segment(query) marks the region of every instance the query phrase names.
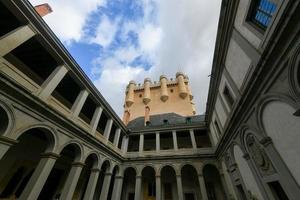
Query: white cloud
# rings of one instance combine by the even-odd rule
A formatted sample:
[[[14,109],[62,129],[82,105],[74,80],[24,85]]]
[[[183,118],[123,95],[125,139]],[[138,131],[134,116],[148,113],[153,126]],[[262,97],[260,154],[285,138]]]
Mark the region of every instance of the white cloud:
[[[88,17],[88,16],[100,6],[104,6],[106,1],[107,0],[29,0],[34,5],[36,5],[44,3],[48,3],[51,7],[54,12],[44,17],[44,19],[50,27],[60,39],[64,42],[69,43],[73,41],[79,41],[84,35],[83,28]]]
[[[110,45],[113,40],[118,29],[118,21],[120,20],[113,21],[115,22],[110,21],[108,17],[105,15],[103,15],[101,21],[96,29],[96,33],[95,37],[92,37],[90,41],[94,43],[98,44],[105,48],[106,47]]]
[[[107,99],[119,115],[122,116],[124,99],[124,91],[127,84],[131,79],[142,82],[145,77],[150,77],[153,81],[159,79],[160,74],[164,74],[171,78],[175,78],[176,71],[182,71],[189,76],[191,86],[198,114],[202,114],[205,110],[209,81],[209,76],[212,63],[220,4],[220,0],[191,0],[187,1],[175,0],[171,0],[157,1],[155,7],[152,0],[143,0],[145,18],[135,23],[129,22],[125,24],[123,28],[122,37],[126,37],[126,34],[130,31],[137,32],[140,46],[136,48],[123,48],[112,56],[110,60],[102,61],[102,66],[106,66],[102,69],[102,74],[95,82],[96,85]],[[142,67],[131,67],[126,64],[121,63],[122,57],[128,58],[127,61],[139,54],[148,55],[155,65],[146,72]],[[150,15],[153,14],[153,8],[157,9],[157,22],[153,22]]]
[[[96,34],[93,39],[84,40],[84,42],[94,42],[106,48],[110,45],[118,32],[122,40],[128,40],[128,32],[134,32],[138,37],[138,45],[121,46],[110,53],[110,57],[101,56],[94,60],[94,66],[92,70],[95,85],[119,115],[122,116],[124,99],[124,91],[127,83],[133,78],[137,82],[142,82],[145,77],[149,77],[157,81],[162,73],[173,79],[177,71],[184,71],[189,77],[198,114],[204,113],[206,104],[209,80],[208,76],[210,73],[212,63],[219,12],[221,0],[165,0],[161,1],[157,0],[135,0],[144,7],[144,17],[135,21],[122,21],[122,18],[112,21],[104,15],[96,29]],[[38,3],[43,3],[48,2],[52,7],[55,12],[44,18],[61,40],[68,42],[73,40],[78,41],[85,37],[83,31],[83,27],[89,15],[100,6],[104,6],[106,0],[65,0],[61,1],[55,0],[31,0],[31,2]],[[139,54],[150,60],[153,65],[149,70],[145,70],[142,66],[130,66],[130,64]],[[124,22],[121,27],[121,21]]]
[[[159,44],[161,40],[162,36],[162,32],[160,28],[151,24],[147,24],[139,33],[139,40],[141,49],[146,52],[150,52],[156,49]]]

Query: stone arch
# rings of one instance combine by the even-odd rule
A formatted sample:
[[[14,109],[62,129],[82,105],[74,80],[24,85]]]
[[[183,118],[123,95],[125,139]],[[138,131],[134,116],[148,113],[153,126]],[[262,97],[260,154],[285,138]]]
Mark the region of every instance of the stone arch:
[[[138,171],[138,168],[137,170],[136,166],[127,165],[122,167],[123,169],[121,171],[122,174],[120,175],[124,176],[126,170],[130,168],[132,168],[137,175]]]
[[[176,173],[178,174],[178,171],[176,167],[172,164],[168,163],[168,164],[161,165],[158,169],[157,173],[161,175],[161,172],[164,167],[168,167],[167,166],[172,168],[175,172]]]
[[[141,170],[141,174],[145,168],[148,167],[152,168],[154,171],[156,175],[157,173],[157,168],[153,165],[148,163],[142,167]]]
[[[93,161],[93,166],[91,167],[95,168],[99,168],[100,160],[100,158],[96,151],[92,151],[88,153],[84,159],[84,161],[85,163],[87,159],[91,157]]]
[[[288,79],[290,87],[289,89],[290,89],[291,94],[293,94],[300,102],[300,44],[298,44],[296,49],[294,50],[293,54],[289,60],[288,65]]]
[[[222,168],[215,162],[217,161],[210,160],[206,160],[206,162],[205,160],[201,166],[200,171],[202,175],[203,173],[203,171],[206,165],[211,165],[215,167],[217,169],[219,170],[217,171],[222,171]]]
[[[150,165],[146,165],[148,166],[144,166],[141,171],[141,180],[142,178],[141,185],[141,189],[142,199],[152,199],[155,197],[156,183],[156,174],[155,167],[154,167]]]
[[[179,192],[177,184],[176,175],[179,173],[175,171],[177,170],[176,169],[173,165],[169,164],[165,164],[167,165],[163,165],[160,169],[161,180],[161,184],[162,188],[161,187],[161,192],[163,199],[179,199],[179,195],[183,195],[180,193]]]
[[[4,102],[1,99],[0,102],[0,122],[1,120],[0,129],[0,136],[4,136],[9,135],[14,126],[15,118],[14,114],[13,109],[10,105],[8,105]]]
[[[26,133],[31,130],[36,129],[38,129],[47,134],[45,134],[45,135],[48,141],[49,142],[50,142],[48,146],[46,151],[53,152],[54,152],[57,150],[58,138],[59,138],[56,130],[48,125],[46,124],[34,124],[36,125],[29,126],[25,128],[18,131],[15,136],[15,139],[18,140]]]
[[[291,98],[290,97],[283,94],[277,93],[270,93],[266,95],[265,95],[259,99],[259,100],[255,109],[256,121],[259,131],[262,132],[263,136],[267,136],[263,123],[263,112],[266,107],[269,103],[276,102],[281,102],[287,104],[294,109],[297,109],[297,103]]]
[[[199,168],[200,167],[198,167],[192,162],[188,162],[180,164],[179,168],[180,172],[183,170],[181,169],[187,165],[190,165],[191,166],[196,170],[197,174],[201,174],[201,172]]]
[[[121,199],[125,199],[134,198],[135,193],[136,177],[138,172],[136,167],[134,166],[126,166],[123,171],[123,183],[122,188]]]
[[[116,170],[116,176],[119,176],[121,172],[121,168],[119,164],[115,164],[113,167],[113,170]]]
[[[30,187],[28,183],[36,177],[39,172],[37,169],[41,162],[43,156],[50,155],[56,157],[53,151],[56,141],[55,136],[52,131],[48,127],[40,126],[33,126],[20,131],[17,138],[18,142],[11,146],[1,159],[0,164],[0,169],[1,173],[0,177],[0,181],[3,185],[5,193],[0,194],[3,198],[7,198],[12,196],[16,196],[16,198],[24,198],[22,195],[26,188]],[[24,169],[20,172],[19,169]],[[35,176],[31,175],[35,174]],[[44,154],[49,153],[51,154]]]
[[[194,199],[202,199],[199,181],[198,178],[198,174],[199,174],[196,167],[191,163],[188,163],[181,166],[181,177],[182,183],[183,193],[190,196],[193,196]]]
[[[220,172],[216,165],[209,164],[205,164],[203,168],[203,175],[206,187],[208,198],[209,199],[213,198],[214,197],[219,200],[224,200],[226,199],[226,195],[224,185],[223,187],[222,181],[220,176]]]
[[[58,151],[59,154],[61,154],[64,149],[68,147],[73,148],[75,155],[74,162],[82,162],[83,160],[84,150],[82,144],[80,143],[76,140],[71,140],[61,146]]]
[[[285,163],[291,173],[299,186],[300,183],[300,160],[297,158],[300,153],[300,149],[299,145],[300,141],[300,135],[298,134],[300,129],[299,117],[293,115],[296,110],[297,106],[294,101],[286,97],[285,99],[272,96],[272,97],[265,99],[258,110],[258,119],[260,123],[261,129],[265,135],[271,138],[274,145],[277,151],[281,158]]]
[[[113,169],[113,165],[112,161],[108,158],[106,158],[108,157],[104,158],[101,164],[100,168],[102,168],[105,164],[106,166],[106,170],[107,172],[111,172]]]

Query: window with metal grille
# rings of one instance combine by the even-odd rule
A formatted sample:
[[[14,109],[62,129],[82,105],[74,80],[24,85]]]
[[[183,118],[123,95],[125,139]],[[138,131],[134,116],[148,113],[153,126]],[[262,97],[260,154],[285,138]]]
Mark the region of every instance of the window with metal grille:
[[[276,10],[277,6],[274,0],[255,0],[257,1],[253,1],[252,7],[252,11],[250,15],[250,21],[257,25],[258,27],[264,31],[269,25],[271,21],[272,17]]]

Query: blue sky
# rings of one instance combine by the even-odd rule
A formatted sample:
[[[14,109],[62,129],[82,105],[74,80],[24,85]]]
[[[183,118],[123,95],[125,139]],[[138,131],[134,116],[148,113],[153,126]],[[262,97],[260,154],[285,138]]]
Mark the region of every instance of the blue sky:
[[[109,0],[30,0],[33,5],[48,2],[54,11],[44,19],[70,52],[78,63],[118,114],[122,116],[122,106],[124,102],[124,91],[127,83],[132,79],[142,84],[144,78],[149,77],[154,81],[158,81],[160,75],[164,74],[173,79],[177,71],[182,71],[189,76],[195,103],[199,114],[205,112],[205,107],[211,66],[221,0]]]

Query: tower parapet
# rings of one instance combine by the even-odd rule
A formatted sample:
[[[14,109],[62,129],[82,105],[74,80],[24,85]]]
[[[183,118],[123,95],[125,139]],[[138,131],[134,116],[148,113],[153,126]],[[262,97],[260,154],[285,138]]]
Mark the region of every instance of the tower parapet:
[[[176,113],[185,116],[196,115],[194,103],[192,102],[193,98],[192,92],[189,84],[189,80],[187,76],[182,72],[178,72],[176,75],[176,79],[171,78],[169,79],[164,75],[159,76],[159,81],[152,82],[150,78],[145,78],[143,84],[137,84],[133,81],[130,81],[127,87],[126,91],[126,95],[124,109],[124,115],[123,119],[126,124],[130,121],[138,117],[142,116],[148,119],[152,115],[156,114],[169,113]]]

